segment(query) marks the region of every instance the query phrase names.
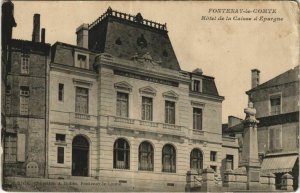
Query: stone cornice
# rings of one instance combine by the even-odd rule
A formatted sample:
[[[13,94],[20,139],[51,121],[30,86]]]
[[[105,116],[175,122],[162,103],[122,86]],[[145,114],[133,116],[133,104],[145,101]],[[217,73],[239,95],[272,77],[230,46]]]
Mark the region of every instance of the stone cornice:
[[[94,71],[81,68],[70,66],[62,64],[55,63],[51,63],[50,66],[50,71],[54,71],[55,70],[61,72],[67,72],[67,73],[71,72],[77,75],[90,77],[92,78],[96,78],[98,75]]]
[[[148,63],[141,63],[141,64],[135,61],[116,58],[106,53],[102,53],[104,54],[99,54],[96,59],[96,64],[95,62],[94,66],[100,67],[104,66],[109,68],[121,70],[126,71],[133,73],[137,73],[141,75],[154,77],[171,81],[181,82],[186,84],[190,84],[190,78],[179,71],[167,69],[167,68],[160,67],[159,65],[152,65]]]
[[[221,96],[208,95],[201,93],[199,93],[189,92],[189,96],[192,97],[207,99],[212,100],[217,102],[221,102],[225,99],[223,98],[225,97]]]

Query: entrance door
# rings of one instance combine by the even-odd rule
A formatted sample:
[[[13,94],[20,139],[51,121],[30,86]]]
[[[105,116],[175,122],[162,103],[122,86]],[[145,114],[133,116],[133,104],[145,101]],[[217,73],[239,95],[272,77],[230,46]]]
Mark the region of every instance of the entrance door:
[[[85,137],[81,136],[77,136],[73,139],[72,148],[72,176],[88,176],[88,171],[89,153],[89,145],[88,141]]]

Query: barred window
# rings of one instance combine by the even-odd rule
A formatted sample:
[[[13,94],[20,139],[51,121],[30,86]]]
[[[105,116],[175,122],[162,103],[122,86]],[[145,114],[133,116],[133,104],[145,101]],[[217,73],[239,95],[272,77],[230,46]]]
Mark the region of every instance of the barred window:
[[[142,142],[139,147],[139,170],[153,171],[154,166],[153,161],[154,156],[153,153],[153,149],[152,145],[148,142]]]
[[[128,117],[128,95],[129,94],[125,93],[118,92],[117,95],[117,106],[116,110],[117,112],[117,116],[124,117]]]
[[[193,129],[200,130],[202,130],[202,109],[198,108],[193,108]]]
[[[175,124],[175,102],[169,101],[165,101],[165,123],[174,124]]]
[[[117,169],[129,169],[130,167],[130,148],[128,142],[124,139],[117,139],[114,144],[114,156],[113,167]]]
[[[202,169],[203,169],[203,157],[202,152],[198,149],[194,149],[191,151],[190,158],[190,168],[193,169],[197,170]]]
[[[75,112],[78,113],[84,114],[88,114],[88,90],[87,88],[77,87],[76,88],[76,95],[75,108]]]
[[[165,172],[175,173],[176,171],[176,151],[173,145],[168,144],[164,146],[162,150],[162,171]]]
[[[147,120],[152,121],[153,103],[153,102],[152,98],[146,97],[142,97],[142,120]]]

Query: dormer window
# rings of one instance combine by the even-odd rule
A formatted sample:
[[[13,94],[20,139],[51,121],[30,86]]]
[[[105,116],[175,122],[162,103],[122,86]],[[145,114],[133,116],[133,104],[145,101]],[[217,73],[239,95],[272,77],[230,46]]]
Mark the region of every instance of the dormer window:
[[[89,55],[87,54],[79,53],[75,53],[75,67],[83,68],[85,69],[89,69]]]
[[[198,92],[202,92],[202,83],[201,85],[202,81],[200,80],[193,79],[192,82],[192,91]]]

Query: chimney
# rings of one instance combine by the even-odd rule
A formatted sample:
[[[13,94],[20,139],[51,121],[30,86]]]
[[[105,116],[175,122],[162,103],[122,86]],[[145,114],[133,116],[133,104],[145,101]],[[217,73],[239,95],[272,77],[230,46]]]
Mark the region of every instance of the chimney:
[[[85,48],[88,48],[88,24],[83,24],[76,29],[77,39],[77,46]]]
[[[32,39],[33,42],[40,42],[40,14],[34,14],[33,28]]]
[[[41,42],[44,43],[45,43],[45,28],[42,28],[41,35]]]
[[[251,72],[251,79],[252,85],[251,83],[251,88],[254,88],[258,86],[260,81],[260,70],[256,69],[252,69]]]

